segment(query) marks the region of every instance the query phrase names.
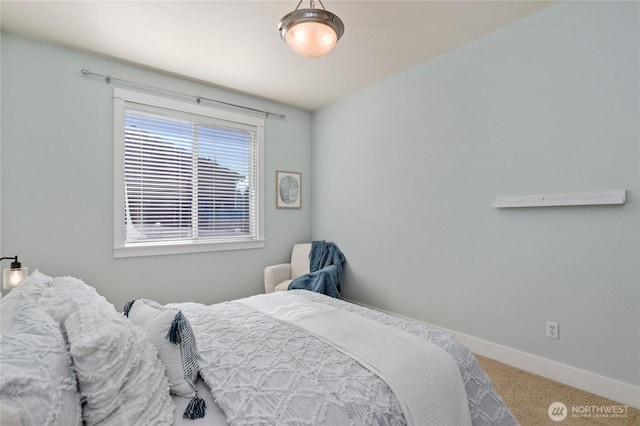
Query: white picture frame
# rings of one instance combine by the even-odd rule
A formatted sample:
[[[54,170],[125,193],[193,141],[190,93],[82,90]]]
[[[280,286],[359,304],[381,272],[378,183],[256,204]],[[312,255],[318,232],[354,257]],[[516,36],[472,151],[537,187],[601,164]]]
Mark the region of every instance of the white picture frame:
[[[276,207],[279,208],[300,209],[301,207],[302,190],[301,177],[301,173],[297,172],[285,171],[278,170],[276,173]]]

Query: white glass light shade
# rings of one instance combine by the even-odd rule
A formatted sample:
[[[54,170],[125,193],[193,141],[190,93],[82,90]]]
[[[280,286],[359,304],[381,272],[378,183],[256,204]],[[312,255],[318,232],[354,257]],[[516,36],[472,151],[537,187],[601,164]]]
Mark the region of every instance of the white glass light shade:
[[[285,38],[286,43],[290,46],[293,51],[302,56],[314,58],[322,56],[328,53],[335,45],[337,41],[337,34],[333,29],[324,24],[315,22],[304,22],[291,27],[287,32]]]
[[[27,277],[28,275],[28,268],[6,268],[3,272],[3,289],[12,289],[20,286]]]
[[[314,58],[322,56],[328,53],[342,36],[344,32],[344,24],[336,15],[326,10],[316,9],[298,9],[284,16],[279,23],[278,28],[282,38],[291,48],[294,52],[302,56],[310,58]]]

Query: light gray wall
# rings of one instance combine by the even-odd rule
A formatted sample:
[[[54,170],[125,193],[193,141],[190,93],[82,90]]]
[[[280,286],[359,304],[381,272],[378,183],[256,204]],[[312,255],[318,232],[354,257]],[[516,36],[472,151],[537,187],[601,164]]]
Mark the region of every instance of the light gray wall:
[[[277,210],[275,206],[275,169],[301,171],[304,195],[310,189],[310,113],[287,106],[165,75],[100,57],[2,33],[1,45],[2,123],[1,138],[2,254],[18,254],[24,266],[52,275],[71,275],[84,279],[120,309],[126,301],[138,297],[148,297],[164,303],[171,301],[194,301],[209,303],[250,295],[263,291],[263,267],[289,259],[293,243],[309,240],[311,227],[310,199],[305,199],[301,210]],[[265,189],[266,249],[180,255],[114,259],[112,254],[113,240],[113,125],[112,86],[100,79],[82,76],[82,68],[160,87],[286,114],[287,119],[270,118],[265,121]]]
[[[312,125],[313,209],[312,236],[333,239],[344,252],[347,259],[344,297],[635,385],[640,384],[640,173],[639,4],[635,2],[562,2],[435,60],[398,75],[314,113]],[[627,189],[629,201],[623,206],[567,207],[500,210],[490,207],[496,196],[611,190]],[[546,320],[560,323],[560,341],[545,338]]]

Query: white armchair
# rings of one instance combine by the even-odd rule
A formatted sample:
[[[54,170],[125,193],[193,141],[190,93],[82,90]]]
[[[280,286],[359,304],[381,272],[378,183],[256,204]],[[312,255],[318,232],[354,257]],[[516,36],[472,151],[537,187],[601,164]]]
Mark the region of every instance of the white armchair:
[[[264,270],[264,277],[265,293],[270,293],[275,291],[286,290],[293,279],[310,272],[309,257],[311,249],[311,243],[294,244],[290,263],[285,263],[271,266],[267,266]]]

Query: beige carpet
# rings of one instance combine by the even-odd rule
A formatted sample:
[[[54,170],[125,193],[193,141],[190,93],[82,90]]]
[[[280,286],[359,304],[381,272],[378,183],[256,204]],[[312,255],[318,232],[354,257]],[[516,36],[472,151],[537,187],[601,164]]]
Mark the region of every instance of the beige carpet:
[[[640,410],[615,402],[521,370],[487,358],[476,355],[481,366],[489,376],[494,386],[518,421],[523,426],[554,425],[633,425],[640,426]],[[550,405],[556,402],[562,402],[566,407],[566,416],[563,420],[557,421],[552,420],[548,412]]]

